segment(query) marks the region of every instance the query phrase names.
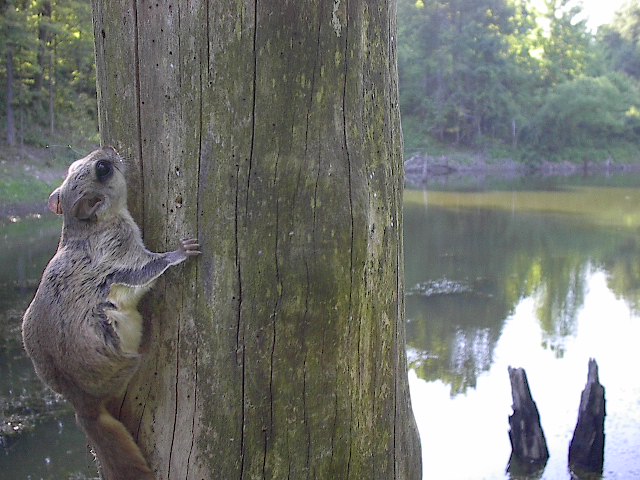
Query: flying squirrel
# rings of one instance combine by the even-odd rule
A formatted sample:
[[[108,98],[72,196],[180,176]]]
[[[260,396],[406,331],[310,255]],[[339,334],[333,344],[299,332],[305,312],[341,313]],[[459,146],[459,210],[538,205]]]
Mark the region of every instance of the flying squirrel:
[[[164,253],[153,253],[145,248],[140,231],[127,209],[126,168],[121,158],[112,147],[103,147],[72,163],[63,184],[51,194],[48,204],[50,210],[63,216],[62,232],[57,251],[47,266],[35,295],[23,318],[22,331],[24,346],[41,380],[68,400],[74,408],[77,421],[86,434],[97,456],[105,480],[156,480],[140,449],[125,426],[107,410],[108,403],[123,394],[140,361],[139,351],[143,330],[143,320],[137,309],[138,301],[150,289],[157,278],[169,268],[199,254],[197,239],[183,240],[175,251]]]

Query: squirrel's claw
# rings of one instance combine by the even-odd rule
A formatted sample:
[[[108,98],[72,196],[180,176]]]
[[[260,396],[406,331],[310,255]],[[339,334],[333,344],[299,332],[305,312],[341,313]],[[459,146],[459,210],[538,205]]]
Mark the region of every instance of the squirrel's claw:
[[[200,246],[197,239],[182,239],[181,242],[180,248],[184,253],[185,255],[190,256],[195,256],[201,254],[201,251],[198,250]]]

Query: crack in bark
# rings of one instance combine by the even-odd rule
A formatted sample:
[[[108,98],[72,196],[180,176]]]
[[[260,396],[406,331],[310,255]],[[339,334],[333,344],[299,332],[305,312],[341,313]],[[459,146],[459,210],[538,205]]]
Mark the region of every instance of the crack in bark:
[[[189,474],[191,463],[191,459],[195,443],[196,417],[197,419],[197,396],[198,388],[197,390],[198,382],[198,357],[199,351],[198,336],[196,331],[196,335],[195,342],[196,340],[195,353],[195,363],[194,367],[195,381],[193,391],[193,412],[191,430],[191,441],[188,456],[187,454],[186,471],[185,478],[190,478]]]
[[[234,229],[235,253],[235,262],[237,274],[238,291],[237,296],[236,339],[236,362],[238,362],[238,354],[240,354],[241,378],[241,390],[242,402],[240,432],[240,455],[241,459],[240,474],[240,478],[244,478],[245,458],[244,444],[245,424],[246,392],[245,352],[244,345],[244,335],[242,331],[242,304],[243,300],[242,295],[242,273],[239,255],[239,200],[240,168],[237,164],[236,169],[235,210]]]
[[[198,114],[198,145],[196,183],[197,187],[195,212],[196,210],[196,238],[198,238],[200,229],[201,185],[201,169],[203,157],[203,104],[204,100],[203,81],[202,48],[201,44],[199,49],[200,59],[199,63]],[[192,454],[195,444],[196,419],[198,415],[198,370],[199,342],[199,333],[196,319],[200,311],[200,301],[201,297],[196,293],[194,300],[195,304],[194,328],[195,332],[194,373],[193,400],[193,409],[191,431],[191,441],[187,457],[185,478],[189,478]],[[208,2],[205,2],[206,25],[205,38],[207,46],[207,63],[208,57],[209,33]],[[198,262],[194,264],[195,285],[200,285]]]
[[[401,375],[399,356],[403,347],[400,342],[402,322],[404,322],[402,282],[402,267],[404,259],[402,257],[402,247],[403,243],[401,225],[399,224],[402,212],[398,207],[398,199],[401,199],[401,189],[404,172],[402,168],[396,168],[398,165],[396,161],[391,161],[392,177],[392,195],[396,201],[395,208],[392,212],[392,220],[396,228],[396,271],[395,280],[397,313],[394,326],[393,347],[393,353],[394,371]],[[389,120],[391,125],[388,130],[390,137],[390,143],[393,149],[392,155],[399,155],[402,163],[402,139],[400,135],[400,147],[396,148],[395,127],[398,121],[395,111],[398,99],[397,94],[396,53],[394,33],[398,35],[394,23],[397,13],[397,7],[392,1],[387,8],[392,11],[387,14],[388,22],[388,34],[387,43],[389,64],[388,68],[389,80],[392,90],[389,96]],[[394,420],[392,428],[393,440],[393,466],[394,478],[398,478],[399,473],[398,466],[400,461],[398,449],[398,433],[397,428],[399,417],[399,376],[395,376],[394,381],[394,386],[392,403],[394,411]]]
[[[304,424],[306,428],[307,438],[306,460],[307,478],[309,478],[311,465],[310,462],[312,441],[311,440],[311,427],[309,422],[309,418],[307,404],[307,361],[308,353],[306,341],[307,334],[309,306],[311,283],[308,261],[305,254],[304,261],[305,271],[306,275],[305,304],[303,316],[303,324],[302,349],[304,353],[303,364],[303,412]]]
[[[171,201],[171,195],[170,189],[172,185],[171,180],[171,170],[176,166],[171,164],[171,157],[168,162],[171,168],[167,169],[166,176],[167,185],[165,207],[165,212],[164,217],[167,221],[165,227],[164,236],[164,240],[165,252],[169,243],[169,232],[167,227],[169,222],[171,209],[170,207]],[[163,298],[166,298],[166,282],[164,285],[165,295]]]
[[[237,300],[238,304],[236,318],[236,355],[244,345],[241,345],[241,327],[242,293],[242,276],[241,265],[239,255],[239,190],[240,175],[239,171],[240,167],[236,165],[236,178],[235,201],[234,235],[235,259],[236,273],[236,277],[238,285],[238,296]]]
[[[344,145],[348,168],[349,211],[351,225],[350,240],[350,277],[348,319],[349,324],[348,331],[348,338],[352,338],[351,331],[351,324],[353,320],[353,295],[354,265],[354,217],[352,187],[352,166],[348,138],[347,115],[347,93],[348,75],[349,31],[350,27],[349,16],[349,1],[345,1],[345,33],[344,56],[344,76],[342,96],[343,137]],[[349,451],[347,465],[347,479],[350,475],[351,461],[353,444],[352,421],[349,421]],[[353,409],[354,411],[352,392],[349,392],[350,402],[350,419],[353,420]],[[349,372],[351,368],[349,364],[348,367]]]
[[[195,307],[196,317],[194,317],[195,342],[194,361],[194,373],[193,396],[193,406],[191,432],[191,441],[187,457],[185,479],[190,478],[189,471],[190,471],[192,455],[195,443],[196,419],[197,418],[198,406],[197,402],[198,398],[198,366],[199,344],[199,337],[196,323],[197,313],[199,310],[199,296],[197,294],[195,300]],[[195,266],[195,271],[196,285],[200,284],[198,281],[199,272],[197,264]]]
[[[171,474],[171,470],[177,424],[179,391],[180,354],[181,324],[181,319],[179,314],[177,323],[176,346],[176,365],[174,391],[175,397],[174,414],[169,454],[167,478],[170,478]],[[182,311],[184,304],[184,299],[181,295],[181,303],[179,311]]]
[[[263,465],[263,478],[265,478],[265,471],[269,439],[274,430],[274,364],[277,333],[276,329],[278,312],[281,304],[283,287],[279,269],[279,258],[278,254],[279,242],[280,218],[279,193],[276,189],[275,220],[274,251],[274,256],[276,280],[278,295],[273,307],[271,318],[272,324],[272,341],[270,355],[269,388],[270,412],[270,430],[265,432],[265,441]],[[280,153],[278,150],[275,163],[273,186],[277,186],[278,168],[280,157]]]
[[[182,64],[182,57],[181,40],[181,36],[179,33],[177,37],[178,43],[177,47],[178,53],[177,57],[178,59],[178,87],[179,91],[182,91],[182,69],[180,68]],[[178,12],[177,18],[178,22],[177,29],[178,32],[182,32],[181,23],[180,6],[181,2],[177,2],[177,8]],[[169,12],[171,12],[171,3],[169,6]]]
[[[263,457],[262,474],[262,478],[264,479],[268,478],[266,476],[266,462],[267,454],[268,434],[266,430],[263,431],[264,439],[263,446],[264,444],[263,453]]]
[[[322,160],[321,133],[319,128],[318,130],[318,142],[317,165],[317,169],[314,187],[312,213],[312,240],[313,244],[312,249],[314,258],[317,258],[317,254],[318,250],[317,246],[316,227],[317,227],[318,193]]]
[[[211,72],[210,69],[210,32],[211,32],[210,28],[209,5],[209,1],[205,1],[205,12],[206,32],[205,36],[206,44],[206,55],[207,75],[207,79],[210,79]],[[200,65],[202,68],[202,61],[200,61]]]
[[[203,117],[204,101],[203,78],[203,73],[202,60],[199,63],[199,99],[198,106],[199,110],[198,115],[198,147],[196,181],[197,188],[196,197],[196,239],[199,235],[200,227],[200,218],[201,194],[203,189],[201,183],[201,169],[203,157]],[[207,46],[209,41],[208,18],[208,2],[206,2],[207,8],[207,25],[206,38]]]
[[[257,82],[258,58],[257,46],[258,26],[258,0],[254,0],[253,36],[252,40],[253,46],[253,66],[252,89],[251,120],[251,130],[250,149],[247,170],[245,201],[244,209],[246,218],[248,218],[249,200],[250,187],[252,168],[254,158],[256,135],[256,116]],[[242,335],[242,410],[241,428],[242,430],[241,437],[241,469],[240,474],[241,478],[245,478],[245,436],[246,420],[245,411],[247,407],[246,390],[246,357],[244,341],[244,335]],[[238,274],[240,302],[238,308],[238,335],[240,334],[242,317],[242,304],[241,273],[238,231],[239,214],[238,195],[238,189],[239,185],[237,185],[236,198],[236,260],[238,268]],[[265,450],[266,448],[266,438],[265,440]],[[239,174],[237,181],[239,183]]]
[[[321,2],[318,20],[316,47],[316,54],[314,59],[314,63],[311,80],[311,89],[306,117],[304,153],[306,157],[308,145],[308,137],[310,118],[311,113],[313,109],[313,103],[315,90],[316,76],[320,54],[321,40],[321,29],[324,10],[324,3]]]
[[[135,437],[136,441],[139,439],[140,432],[142,425],[142,421],[144,417],[144,415],[146,411],[146,407],[147,401],[149,397],[151,387],[149,387],[146,394],[143,402],[142,403],[142,411],[141,411],[138,419],[138,423],[136,429]],[[124,398],[123,400],[123,405],[124,403]]]
[[[257,45],[258,23],[258,0],[255,0],[254,7],[253,40],[253,67],[252,90],[252,118],[250,148],[249,160],[247,175],[245,207],[245,213],[248,213],[249,197],[251,176],[255,145],[256,125],[256,107],[258,58]]]
[[[336,390],[334,396],[334,416],[332,428],[331,445],[331,454],[330,471],[333,471],[334,463],[335,455],[334,457],[335,447],[335,442],[337,430],[337,426],[339,415],[338,395],[337,384],[337,377],[339,372],[337,370],[338,367],[336,365]]]
[[[142,125],[142,117],[141,86],[140,63],[139,40],[139,30],[137,4],[136,0],[132,0],[132,6],[134,37],[134,66],[135,90],[137,105],[136,104],[138,144],[138,153],[140,173],[139,186],[141,193],[139,197],[143,199],[140,203],[140,217],[138,221],[141,231],[144,232],[145,207],[144,207],[144,173],[143,150]]]
[[[197,188],[196,199],[196,238],[199,238],[200,225],[201,187],[200,182],[203,151],[203,99],[204,95],[203,88],[203,73],[202,60],[199,63],[199,100],[198,105],[199,109],[198,116],[198,147],[196,181]],[[198,369],[199,341],[199,334],[196,321],[197,316],[200,311],[200,297],[196,292],[195,299],[195,315],[194,319],[195,341],[194,364],[194,371],[195,381],[193,391],[193,413],[191,431],[191,442],[187,459],[186,474],[185,478],[189,478],[189,473],[195,440],[195,423],[197,415]],[[194,265],[195,273],[196,285],[200,285],[198,263]],[[209,31],[207,27],[205,39],[208,45],[209,35]],[[208,27],[208,2],[206,2],[207,14],[207,25]],[[200,48],[200,57],[202,54],[202,48]]]
[[[242,407],[241,420],[241,443],[240,447],[241,453],[241,460],[240,479],[244,478],[245,472],[245,419],[246,397],[246,354],[243,346],[242,353]],[[243,341],[244,343],[244,336]]]

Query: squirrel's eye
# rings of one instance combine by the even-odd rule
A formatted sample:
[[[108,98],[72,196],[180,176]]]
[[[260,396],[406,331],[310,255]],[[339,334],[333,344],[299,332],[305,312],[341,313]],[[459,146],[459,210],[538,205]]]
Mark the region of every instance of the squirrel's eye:
[[[104,181],[109,178],[113,171],[112,165],[109,161],[101,160],[96,163],[95,169],[97,178],[100,182]]]

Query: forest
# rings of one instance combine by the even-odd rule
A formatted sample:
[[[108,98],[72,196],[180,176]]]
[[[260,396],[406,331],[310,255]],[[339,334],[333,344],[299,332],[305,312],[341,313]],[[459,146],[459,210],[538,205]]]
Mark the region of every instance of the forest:
[[[523,162],[555,161],[632,163],[638,161],[637,148],[640,141],[640,0],[630,0],[610,23],[592,31],[588,27],[578,0],[398,0],[398,55],[401,103],[406,154],[446,155],[451,152],[476,152],[492,158],[508,158]],[[98,142],[93,33],[90,3],[79,0],[0,0],[0,121],[3,132],[2,142],[10,146],[72,145],[78,149]]]
[[[98,143],[95,68],[91,3],[78,0],[0,0],[0,87],[3,93],[0,100],[0,110],[2,114],[3,140],[7,145],[21,147],[27,145],[38,147],[52,146],[58,144],[84,146]]]
[[[406,152],[441,151],[463,148],[484,152],[493,157],[505,156],[527,162],[566,160],[578,162],[593,161],[632,162],[637,159],[637,147],[640,135],[640,1],[632,0],[616,14],[611,24],[600,26],[595,33],[589,30],[579,2],[568,0],[546,0],[538,2],[523,0],[398,0],[398,40],[401,104]]]

